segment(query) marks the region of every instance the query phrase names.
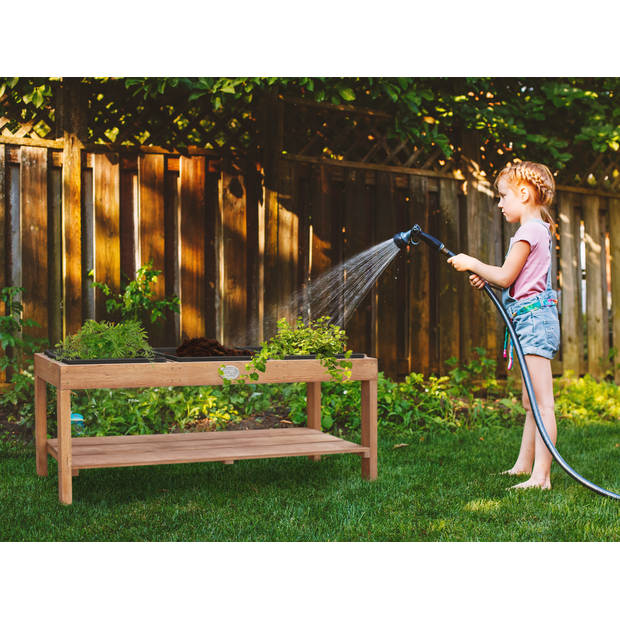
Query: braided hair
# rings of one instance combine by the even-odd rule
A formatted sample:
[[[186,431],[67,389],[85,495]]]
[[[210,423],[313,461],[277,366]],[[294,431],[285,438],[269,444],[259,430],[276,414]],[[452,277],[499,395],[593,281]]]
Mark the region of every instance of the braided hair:
[[[524,183],[528,184],[534,192],[534,197],[536,204],[540,207],[543,220],[550,225],[552,236],[555,232],[556,226],[549,209],[555,195],[555,181],[548,167],[542,164],[528,161],[522,161],[507,165],[497,176],[494,184],[496,189],[500,179],[505,177],[508,182],[517,184]]]

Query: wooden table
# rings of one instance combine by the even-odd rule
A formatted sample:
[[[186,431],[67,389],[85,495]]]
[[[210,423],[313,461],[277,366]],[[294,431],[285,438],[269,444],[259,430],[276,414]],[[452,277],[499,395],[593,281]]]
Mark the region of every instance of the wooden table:
[[[36,471],[41,477],[48,474],[48,453],[58,461],[58,486],[60,503],[72,504],[72,478],[81,469],[213,461],[232,463],[237,460],[291,456],[307,456],[316,461],[324,454],[353,453],[361,455],[362,477],[371,481],[377,478],[377,359],[369,357],[352,359],[351,379],[361,381],[361,445],[321,432],[321,383],[332,379],[318,360],[269,360],[257,383],[305,382],[307,386],[307,427],[245,431],[200,432],[156,435],[105,437],[71,437],[71,391],[98,388],[133,388],[179,386],[223,385],[219,370],[223,366],[228,373],[244,372],[247,361],[225,361],[87,364],[64,364],[37,352],[35,356],[35,419]],[[48,383],[57,387],[57,439],[47,439],[47,407],[46,388]]]

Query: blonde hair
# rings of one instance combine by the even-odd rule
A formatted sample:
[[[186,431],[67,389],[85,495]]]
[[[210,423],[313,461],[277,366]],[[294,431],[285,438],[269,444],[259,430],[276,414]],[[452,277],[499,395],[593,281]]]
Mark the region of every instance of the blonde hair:
[[[534,192],[534,197],[536,204],[540,207],[543,220],[550,225],[552,235],[555,234],[556,226],[549,209],[553,201],[555,194],[555,181],[548,167],[542,164],[528,161],[523,161],[509,164],[505,167],[498,174],[493,185],[496,189],[501,178],[505,178],[509,183],[518,184],[524,183],[530,186]]]

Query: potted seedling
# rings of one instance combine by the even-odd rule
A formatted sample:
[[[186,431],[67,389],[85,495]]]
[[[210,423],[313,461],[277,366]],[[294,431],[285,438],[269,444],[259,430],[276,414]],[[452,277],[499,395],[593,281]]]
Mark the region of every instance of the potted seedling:
[[[147,340],[146,331],[138,321],[130,320],[119,323],[104,321],[87,320],[77,333],[69,336],[55,346],[54,350],[45,352],[50,356],[65,363],[143,362],[157,361],[161,358],[156,357],[154,352]]]

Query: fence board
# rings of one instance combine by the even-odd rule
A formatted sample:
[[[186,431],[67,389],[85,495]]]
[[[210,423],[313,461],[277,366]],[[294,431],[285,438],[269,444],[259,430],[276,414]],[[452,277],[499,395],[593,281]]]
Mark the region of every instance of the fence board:
[[[429,251],[423,246],[415,250],[410,248],[409,253],[410,268],[409,275],[409,314],[410,370],[426,374],[430,373],[431,361],[430,334],[430,276]],[[411,225],[417,222],[423,230],[429,230],[429,204],[428,181],[425,177],[411,176],[409,182],[411,196],[410,219]]]
[[[311,224],[310,220],[311,202],[309,198],[311,194],[311,168],[307,166],[297,166],[295,178],[294,197],[299,215],[298,235],[299,255],[297,266],[297,274],[298,290],[300,294],[300,305],[299,312],[306,320],[308,316],[308,289],[310,282],[310,272]]]
[[[66,132],[63,144],[62,191],[63,219],[63,297],[64,303],[63,334],[76,333],[82,325],[82,280],[83,276],[82,265],[81,230],[82,221],[81,212],[81,144],[77,135]]]
[[[600,198],[600,206],[599,213],[600,235],[602,251],[601,256],[601,265],[600,280],[602,287],[602,303],[603,309],[601,314],[602,330],[603,334],[602,343],[603,351],[602,355],[603,369],[605,372],[609,367],[609,353],[610,345],[609,341],[610,329],[610,324],[608,302],[608,297],[609,289],[607,273],[608,267],[608,250],[607,246],[608,222],[608,212],[606,206],[607,198]]]
[[[5,148],[5,144],[0,144],[0,290],[7,286],[6,270],[7,262],[7,256],[9,249],[7,242],[6,229],[6,215],[7,211],[6,204],[6,180],[5,167],[6,163]],[[0,385],[6,381],[6,375],[5,371],[0,369]],[[0,301],[0,312],[3,316],[6,311],[5,304]],[[0,355],[4,355],[4,350],[0,345]]]
[[[482,233],[480,214],[484,207],[481,193],[472,177],[468,180],[466,201],[467,207],[467,246],[466,253],[482,260],[482,245],[481,241]],[[473,347],[484,345],[484,314],[482,297],[480,292],[468,286],[467,302],[467,333],[465,338],[463,355],[466,360],[471,358]]]
[[[458,302],[461,297],[462,286],[464,279],[462,273],[458,273],[450,265],[442,264],[439,273],[439,349],[440,353],[439,366],[441,374],[445,374],[449,368],[445,362],[449,357],[460,357],[460,319],[459,314],[461,310]],[[459,240],[460,236],[459,231],[458,188],[456,181],[440,179],[439,184],[439,238],[447,247],[458,254]],[[442,257],[439,262],[445,263]]]
[[[94,199],[94,182],[93,163],[91,160],[89,168],[83,166],[81,177],[82,207],[82,264],[83,272],[87,274],[95,269],[95,248]],[[91,279],[87,277],[82,279],[82,301],[83,319],[95,319],[95,290],[91,285]]]
[[[47,225],[47,152],[45,148],[23,146],[21,150],[20,184],[21,198],[21,226],[22,260],[28,268],[22,270],[22,275],[24,316],[37,322],[40,327],[25,329],[28,334],[38,337],[48,337],[48,316],[47,312],[48,292]]]
[[[48,297],[46,301],[48,316],[49,340],[52,345],[62,340],[62,197],[62,185],[60,168],[50,166],[52,158],[48,156],[48,237],[47,241],[48,251]]]
[[[616,351],[620,351],[620,198],[609,199],[609,213],[611,264],[612,309],[612,325],[613,343]],[[615,369],[614,374],[615,382],[620,384],[620,356],[617,352],[614,357]]]
[[[476,219],[480,221],[477,227],[479,254],[475,256],[486,264],[497,265],[497,258],[495,252],[495,236],[500,234],[495,220],[498,210],[495,203],[490,185],[486,179],[479,178],[476,182],[478,195],[477,199],[479,211]],[[472,288],[476,302],[480,304],[481,313],[477,322],[479,329],[476,335],[477,340],[472,345],[485,348],[488,356],[492,357],[499,351],[497,312],[488,296]]]
[[[120,265],[120,285],[127,285],[134,277],[140,263],[139,224],[139,208],[137,158],[130,158],[123,157],[120,162],[119,172],[120,176],[119,185],[120,190],[119,203]]]
[[[220,318],[219,311],[221,305],[217,286],[219,275],[218,266],[219,248],[221,244],[221,232],[219,208],[220,184],[220,173],[212,168],[207,160],[207,169],[205,183],[206,222],[205,239],[205,276],[206,280],[205,289],[205,333],[213,337],[217,333]],[[211,235],[210,230],[214,231]]]
[[[604,365],[603,361],[604,349],[603,340],[605,336],[602,318],[604,308],[603,301],[603,284],[601,280],[601,262],[604,257],[604,245],[601,238],[599,206],[599,196],[585,196],[584,201],[584,215],[586,250],[586,275],[587,333],[588,371],[594,378],[602,378]]]
[[[108,285],[113,293],[118,293],[120,289],[121,263],[120,252],[121,247],[120,238],[120,174],[119,159],[116,154],[95,154],[93,172],[94,178],[94,227],[95,249],[95,279]],[[95,315],[98,320],[106,319],[119,320],[118,314],[110,315],[106,310],[105,304],[106,298],[101,291],[97,290],[95,294]]]
[[[166,233],[164,248],[165,256],[165,295],[168,299],[173,296],[180,297],[179,245],[180,239],[179,221],[180,189],[179,164],[178,157],[166,159],[166,168],[164,182],[164,229]],[[167,342],[169,346],[177,346],[180,342],[180,314],[168,312],[166,322],[166,327],[168,335]],[[206,331],[210,335],[215,335],[215,319],[212,312],[213,329]],[[214,295],[214,277],[211,277],[210,289]],[[217,203],[217,182],[216,184],[214,203]],[[209,237],[212,245],[214,242],[214,234]],[[211,260],[212,266],[215,260]],[[208,307],[214,307],[213,303]]]
[[[490,186],[489,187],[489,194],[486,195],[487,221],[489,241],[489,264],[501,266],[503,263],[503,256],[502,252],[503,240],[502,222],[503,216],[497,206],[497,200],[492,194]],[[487,355],[491,358],[495,357],[498,364],[498,369],[503,360],[502,355],[503,347],[504,325],[499,314],[489,298],[483,295],[487,308],[487,315],[489,320],[486,343]],[[463,283],[469,285],[467,281]]]
[[[338,282],[344,285],[345,279],[344,260],[345,216],[344,212],[345,204],[345,187],[344,180],[338,177],[334,174],[335,170],[331,169],[329,172],[331,176],[331,202],[332,206],[331,210],[331,244],[333,249],[332,256],[332,262],[334,266],[341,266],[338,270]],[[344,289],[341,289],[335,301],[334,308],[332,314],[337,314],[342,317],[344,316]]]
[[[256,328],[263,321],[263,285],[261,269],[263,252],[264,220],[262,196],[261,177],[255,166],[248,166],[244,176],[246,193],[246,228],[247,234],[246,247],[247,301],[246,340],[241,344],[249,346],[257,346],[262,340],[256,332]]]
[[[314,178],[314,186],[311,216],[312,228],[311,251],[312,259],[310,269],[311,278],[315,278],[332,266],[332,254],[333,250],[331,242],[332,236],[332,220],[330,210],[330,187],[328,173],[326,166],[322,165],[315,169],[318,173]]]
[[[278,259],[279,269],[278,306],[278,318],[286,317],[291,324],[296,320],[298,308],[290,307],[291,297],[298,287],[297,277],[298,273],[299,238],[299,221],[298,208],[293,194],[295,185],[295,167],[289,163],[281,162],[280,169],[280,178],[278,190]]]
[[[571,371],[578,375],[580,367],[580,350],[578,334],[580,333],[579,271],[579,248],[578,217],[573,206],[573,195],[564,192],[559,195],[559,214],[560,244],[561,302],[561,345],[563,372]]]
[[[364,173],[359,171],[348,171],[345,183],[345,235],[343,252],[345,261],[372,247],[371,234],[371,208],[368,189],[365,184]],[[361,301],[351,316],[346,328],[348,339],[348,347],[359,352],[370,351],[371,294],[367,294]]]
[[[377,354],[380,360],[379,369],[394,377],[399,374],[398,361],[398,343],[397,322],[402,315],[402,306],[399,302],[398,288],[402,286],[395,278],[399,264],[399,256],[390,264],[379,279],[378,284],[378,298],[377,317],[378,329]],[[375,225],[378,243],[390,238],[397,232],[399,223],[396,217],[394,205],[394,177],[384,172],[378,172],[376,184],[376,200],[374,206]]]
[[[278,316],[279,284],[279,263],[278,240],[279,235],[278,218],[278,204],[277,179],[274,185],[265,187],[265,225],[264,268],[264,314],[263,335],[264,339],[268,339],[275,333]]]
[[[223,172],[222,177],[222,185],[223,189],[222,200],[222,237],[224,262],[223,267],[223,287],[222,310],[224,326],[224,342],[232,346],[243,346],[247,341],[247,237],[246,190],[238,176]]]
[[[0,144],[0,289],[4,288],[7,284],[6,272],[8,247],[6,232],[6,178],[5,169],[6,161],[4,144]],[[4,315],[5,309],[4,304],[0,301],[0,312]],[[1,375],[0,382],[3,380]]]
[[[182,339],[205,336],[205,314],[206,310],[205,277],[205,236],[212,233],[208,230],[205,214],[205,184],[206,164],[204,156],[183,157],[180,162],[180,197],[181,291],[182,308],[181,319],[181,335]]]
[[[156,299],[162,299],[165,295],[166,288],[165,275],[165,242],[169,233],[164,226],[166,222],[164,204],[165,156],[161,154],[145,154],[139,158],[139,237],[140,259],[141,265],[145,265],[151,260],[153,264],[153,268],[162,272],[153,286]],[[151,344],[155,346],[164,346],[168,342],[166,324],[164,319],[160,319],[155,325],[151,324],[149,318],[146,324]]]

